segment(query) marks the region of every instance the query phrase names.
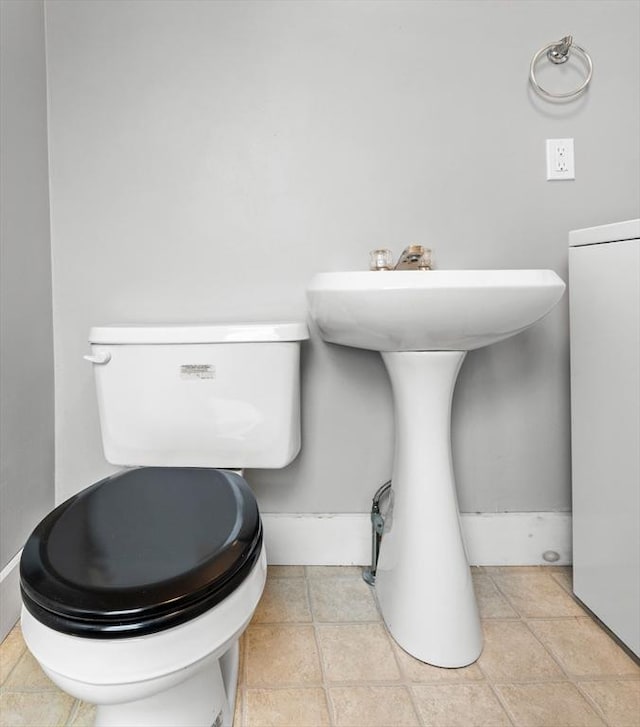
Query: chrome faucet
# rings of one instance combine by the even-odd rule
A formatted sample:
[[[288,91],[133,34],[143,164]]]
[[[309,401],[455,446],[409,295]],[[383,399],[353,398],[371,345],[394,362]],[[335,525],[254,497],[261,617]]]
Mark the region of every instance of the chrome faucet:
[[[423,247],[422,245],[409,245],[402,252],[393,270],[431,270],[431,250]]]

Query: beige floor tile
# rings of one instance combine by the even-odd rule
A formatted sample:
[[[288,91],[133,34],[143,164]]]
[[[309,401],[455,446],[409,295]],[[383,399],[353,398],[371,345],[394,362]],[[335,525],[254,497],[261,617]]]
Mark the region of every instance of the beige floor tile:
[[[26,649],[19,623],[11,631],[7,635],[0,645],[0,685],[3,684],[11,671],[15,666]]]
[[[482,572],[491,576],[498,575],[521,574],[538,574],[546,571],[547,567],[537,566],[482,566],[481,569]]]
[[[243,714],[243,707],[245,699],[244,695],[245,693],[244,689],[238,687],[236,694],[236,699],[234,711],[234,716],[233,727],[244,727]]]
[[[93,727],[96,715],[96,709],[95,705],[90,704],[83,702],[79,702],[75,711],[72,715],[72,718],[69,723],[70,727]]]
[[[372,687],[364,686],[333,687],[329,691],[335,717],[335,723],[337,727],[411,727],[419,725],[411,700],[411,696],[406,688],[381,686]]]
[[[239,686],[244,685],[245,679],[245,667],[246,659],[245,655],[246,651],[247,631],[245,630],[241,636],[239,642],[239,654],[238,677],[238,682]]]
[[[306,574],[308,578],[341,577],[362,577],[362,566],[305,566]]]
[[[312,626],[251,625],[246,633],[245,656],[246,686],[274,686],[319,684],[322,678],[319,658]]]
[[[321,622],[377,621],[381,619],[370,587],[360,578],[354,577],[327,577],[309,579],[309,590],[314,620]]]
[[[407,681],[418,683],[428,683],[469,682],[482,681],[484,677],[478,665],[474,663],[469,666],[460,668],[441,668],[424,663],[408,654],[396,644],[392,643],[393,648],[402,673]]]
[[[506,727],[512,724],[510,720],[491,689],[487,684],[458,684],[456,685],[425,685],[412,687],[416,705],[424,723],[432,727]]]
[[[246,694],[246,717],[244,727],[317,727],[328,726],[330,722],[325,693],[322,688],[304,688],[300,689],[247,689]]]
[[[572,572],[572,565],[554,565],[549,564],[540,567],[545,572],[553,573],[560,572]]]
[[[603,727],[602,715],[611,727],[640,727],[640,668],[571,598],[571,568],[562,567],[489,568],[471,569],[485,630],[485,647],[479,663],[460,669],[443,669],[424,664],[407,654],[391,640],[380,621],[370,589],[360,580],[360,567],[270,566],[265,593],[251,625],[241,640],[241,672],[234,727],[388,727],[423,724],[429,727],[467,727],[511,724],[485,677],[495,683],[516,727]],[[0,646],[0,677],[5,680],[0,701],[1,727],[65,725],[87,727],[93,724],[96,709],[57,690],[25,647],[17,627]],[[590,679],[572,685],[549,653],[574,677]],[[322,662],[324,666],[329,698],[322,687]],[[519,613],[532,620],[527,623],[518,620]]]
[[[533,572],[519,569],[515,571],[493,573],[491,577],[510,603],[520,615],[529,618],[584,616],[585,612],[550,574],[541,570]]]
[[[305,567],[300,565],[286,566],[281,566],[269,565],[267,571],[267,578],[280,578],[303,577],[305,576]]]
[[[530,627],[543,644],[551,651],[566,671],[575,676],[595,676],[608,675],[612,676],[633,675],[640,675],[640,668],[632,660],[595,622],[588,618],[530,621]]]
[[[74,701],[72,697],[61,692],[7,692],[0,694],[0,711],[2,727],[55,727],[65,725],[70,714]]]
[[[254,623],[311,622],[312,618],[307,595],[307,585],[305,579],[284,577],[282,578],[271,578],[267,580],[264,591],[253,618]]]
[[[5,682],[4,687],[9,691],[54,691],[58,689],[45,674],[36,660],[27,649],[23,654],[13,670]]]
[[[550,574],[556,572],[571,570],[572,566],[544,564],[546,565],[490,566],[483,566],[477,567],[483,572],[491,575],[495,574],[524,573]]]
[[[337,625],[322,625],[317,627],[317,634],[326,677],[329,682],[340,682],[397,681],[401,676],[394,657],[390,641],[382,624],[369,624]]]
[[[518,614],[499,591],[491,578],[487,575],[473,572],[472,578],[481,618],[518,618]]]
[[[573,577],[572,568],[568,566],[553,568],[550,573],[551,577],[557,582],[569,593],[573,593]]]
[[[608,722],[616,727],[638,727],[640,723],[640,681],[609,681],[603,682],[597,681],[581,682],[577,685],[599,708]]]
[[[511,713],[517,727],[604,727],[604,724],[593,709],[578,691],[574,685],[568,682],[560,683],[509,685],[495,687]]]
[[[561,670],[523,622],[515,621],[483,621],[484,647],[478,663],[488,679],[497,682],[510,682],[556,680],[564,678]]]

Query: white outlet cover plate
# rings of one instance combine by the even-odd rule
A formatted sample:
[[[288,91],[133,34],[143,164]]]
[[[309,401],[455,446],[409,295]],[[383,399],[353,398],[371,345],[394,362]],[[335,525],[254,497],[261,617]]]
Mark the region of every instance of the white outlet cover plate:
[[[575,180],[574,140],[573,137],[563,139],[546,139],[547,180]]]

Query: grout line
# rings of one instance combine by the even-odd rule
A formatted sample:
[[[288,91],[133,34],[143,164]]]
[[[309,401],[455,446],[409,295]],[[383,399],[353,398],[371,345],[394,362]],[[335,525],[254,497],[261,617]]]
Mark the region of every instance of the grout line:
[[[69,694],[55,686],[49,688],[37,687],[26,687],[8,688],[4,686],[0,688],[2,693],[11,694],[54,694],[62,692],[62,693]]]
[[[638,679],[612,676],[591,678],[587,679],[566,678],[566,675],[555,675],[557,676],[544,679],[531,679],[513,680],[509,681],[501,679],[494,680],[487,678],[488,681],[497,686],[524,685],[542,685],[561,681],[570,683],[597,682],[613,682],[624,681],[633,683],[638,681]],[[464,682],[468,684],[473,682]]]
[[[494,684],[491,681],[487,680],[487,684],[489,688],[494,695],[499,704],[502,708],[509,721],[513,727],[517,727],[517,724],[515,716],[509,707],[507,702],[504,700]]]
[[[487,684],[499,703],[507,717],[513,726],[517,727],[517,723],[514,715],[506,702],[502,697],[496,688],[495,684],[485,671],[480,662],[481,663],[482,651],[475,663],[483,677],[486,684]],[[484,633],[483,635],[483,651],[484,649]],[[481,620],[481,627],[482,625],[482,618]]]
[[[8,681],[20,662],[21,662],[24,656],[28,649],[21,633],[20,638],[22,642],[23,647],[18,657],[13,665],[6,675],[5,678],[0,686],[6,692],[5,686]],[[8,639],[9,635],[8,633],[2,643]]]
[[[239,714],[240,724],[236,727],[244,727],[246,720],[245,716],[247,699],[246,698],[246,673],[247,667],[246,650],[248,638],[247,633],[247,629],[245,629],[240,638],[239,668],[238,681],[236,695],[236,701],[240,698],[240,707]],[[235,720],[236,705],[234,705],[232,720]]]
[[[493,577],[492,573],[487,571],[486,574],[498,592],[507,603],[513,610],[517,616],[520,621],[523,617],[523,616],[518,609],[507,595],[501,588],[499,584]]]
[[[575,682],[574,686],[581,695],[594,710],[596,714],[600,717],[607,727],[617,727],[614,725],[612,725],[606,717],[603,710],[600,707],[595,700],[582,689],[579,682]]]
[[[522,618],[523,622],[529,623],[552,622],[576,622],[595,621],[586,614],[582,615],[549,616],[523,616]]]
[[[409,695],[409,699],[420,727],[428,727],[422,717],[413,688],[413,683],[409,676],[404,673],[396,648],[396,644],[383,619],[376,592],[374,586],[369,586],[380,620],[391,648],[393,657],[396,663],[397,668],[401,678],[401,683],[404,687]]]
[[[330,694],[325,666],[317,630],[317,625],[313,603],[311,596],[310,583],[308,576],[307,566],[305,566],[304,571],[305,593],[311,617],[311,623],[320,667],[321,679],[321,683],[324,695],[325,703],[331,727],[335,727],[336,719],[335,709]]]
[[[444,685],[449,686],[482,684],[483,680],[452,682],[410,682],[405,679],[401,679],[396,681],[382,680],[373,680],[364,682],[356,680],[346,680],[327,683],[327,689],[340,688],[374,687],[375,688],[387,687],[418,686],[433,686]],[[289,683],[287,682],[275,685],[271,684],[263,684],[250,687],[247,687],[247,691],[259,690],[276,691],[316,689],[324,689],[324,683],[320,681],[301,684],[298,682]]]
[[[563,579],[559,579],[554,576],[554,572],[552,572],[549,574],[553,580],[569,595],[575,599],[572,588],[569,583],[568,585]],[[556,575],[560,575],[560,572],[556,572]]]
[[[612,674],[592,675],[575,675],[573,680],[577,683],[604,682],[627,682],[636,683],[640,681],[640,673],[636,674]]]
[[[77,715],[80,709],[80,700],[75,699],[65,724],[68,726],[72,725],[73,721]]]
[[[420,727],[428,727],[422,717],[413,688],[416,684],[411,681],[410,678],[405,675],[399,663],[399,661],[396,652],[392,644],[393,655],[399,669],[401,676],[401,685],[405,688],[409,695],[409,699]],[[388,638],[393,639],[388,632],[387,631]]]
[[[24,651],[20,656],[16,662],[9,671],[6,676],[5,679],[0,686],[3,692],[6,691],[15,691],[13,690],[7,690],[5,686],[9,680],[12,674],[16,668],[24,653]]]
[[[557,666],[568,681],[573,681],[572,676],[564,666],[556,655],[552,652],[550,648],[545,645],[529,625],[527,621],[523,617],[522,623],[535,640],[543,649]]]

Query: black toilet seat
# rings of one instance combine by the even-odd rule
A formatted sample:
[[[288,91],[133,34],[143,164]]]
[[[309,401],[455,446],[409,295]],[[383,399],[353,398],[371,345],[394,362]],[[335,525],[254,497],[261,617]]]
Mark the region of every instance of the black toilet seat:
[[[154,633],[184,623],[216,605],[238,587],[250,573],[262,550],[262,528],[255,497],[242,477],[226,470],[148,467],[126,471],[100,481],[61,504],[37,526],[24,547],[20,567],[23,603],[35,618],[56,631],[91,638],[121,638]]]

